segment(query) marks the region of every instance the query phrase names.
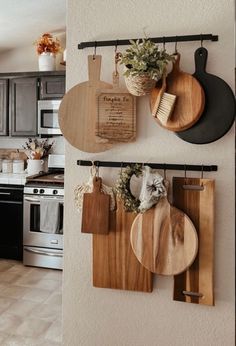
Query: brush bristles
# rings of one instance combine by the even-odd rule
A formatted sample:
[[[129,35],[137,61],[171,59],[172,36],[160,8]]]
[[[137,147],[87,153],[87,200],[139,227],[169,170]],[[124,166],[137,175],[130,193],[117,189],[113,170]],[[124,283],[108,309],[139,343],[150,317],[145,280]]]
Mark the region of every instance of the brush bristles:
[[[176,95],[173,95],[168,93],[164,93],[162,97],[158,107],[155,113],[155,117],[157,117],[163,125],[166,125],[169,118],[173,110],[176,99]]]

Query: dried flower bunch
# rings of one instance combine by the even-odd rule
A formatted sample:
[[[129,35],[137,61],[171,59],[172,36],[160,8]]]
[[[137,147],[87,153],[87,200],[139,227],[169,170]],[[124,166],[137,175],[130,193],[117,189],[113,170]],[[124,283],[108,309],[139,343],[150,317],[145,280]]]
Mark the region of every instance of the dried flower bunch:
[[[45,33],[35,42],[36,48],[36,50],[39,55],[43,53],[43,52],[47,52],[55,54],[59,53],[61,51],[61,47],[60,42],[57,38],[53,38],[53,36],[49,33]]]
[[[159,50],[158,46],[154,42],[147,38],[142,39],[134,41],[135,40],[130,40],[131,45],[129,47],[121,56],[120,63],[125,65],[127,69],[124,74],[126,77],[130,76],[147,75],[154,80],[158,80],[162,76],[163,72],[167,65],[169,61],[173,61],[173,56],[168,54],[165,49]]]
[[[29,159],[34,159],[32,160],[41,159],[47,157],[54,143],[55,142],[50,143],[48,142],[48,138],[44,140],[41,141],[36,138],[32,139],[33,138],[28,138],[28,141],[21,147],[26,150],[26,154]]]

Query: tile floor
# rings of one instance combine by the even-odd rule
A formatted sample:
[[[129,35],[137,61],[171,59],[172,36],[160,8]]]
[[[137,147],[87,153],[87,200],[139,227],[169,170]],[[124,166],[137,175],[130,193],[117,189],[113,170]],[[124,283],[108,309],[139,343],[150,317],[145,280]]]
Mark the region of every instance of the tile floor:
[[[34,267],[26,267],[20,262],[0,259],[0,345],[3,346],[62,346],[62,327],[61,323],[62,315],[62,272],[58,270],[54,270]]]

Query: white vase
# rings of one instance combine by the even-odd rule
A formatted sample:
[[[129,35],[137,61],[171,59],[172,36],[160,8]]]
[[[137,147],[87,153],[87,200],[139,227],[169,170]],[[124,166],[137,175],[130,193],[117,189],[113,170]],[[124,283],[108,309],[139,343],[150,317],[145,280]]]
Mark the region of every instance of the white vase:
[[[28,175],[33,175],[37,174],[42,171],[43,171],[44,160],[34,160],[31,159],[27,160],[27,171]]]
[[[51,71],[55,70],[55,55],[52,53],[46,52],[42,52],[38,57],[39,71]]]

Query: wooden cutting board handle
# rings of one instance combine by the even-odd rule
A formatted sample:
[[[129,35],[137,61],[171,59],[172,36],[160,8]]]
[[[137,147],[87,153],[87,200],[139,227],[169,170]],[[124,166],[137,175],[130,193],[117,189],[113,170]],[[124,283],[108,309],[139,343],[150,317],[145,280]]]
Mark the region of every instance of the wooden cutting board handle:
[[[175,60],[173,61],[172,70],[171,72],[174,77],[175,74],[179,74],[180,70],[181,72],[180,67],[180,55],[181,54],[177,53],[175,55]]]
[[[88,58],[88,73],[89,81],[100,81],[101,65],[101,55],[89,55]]]

